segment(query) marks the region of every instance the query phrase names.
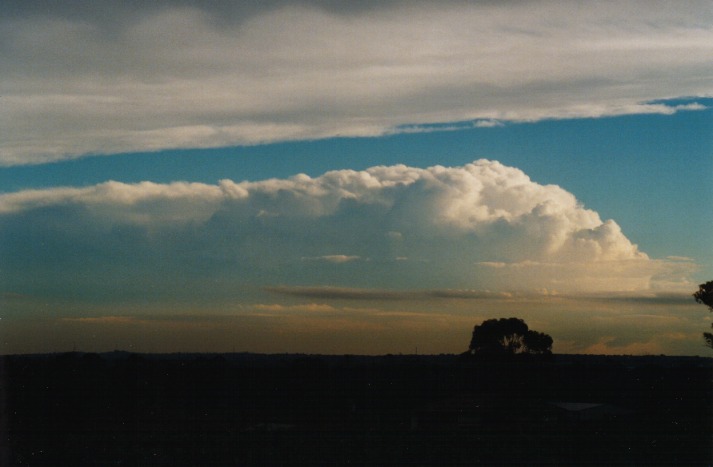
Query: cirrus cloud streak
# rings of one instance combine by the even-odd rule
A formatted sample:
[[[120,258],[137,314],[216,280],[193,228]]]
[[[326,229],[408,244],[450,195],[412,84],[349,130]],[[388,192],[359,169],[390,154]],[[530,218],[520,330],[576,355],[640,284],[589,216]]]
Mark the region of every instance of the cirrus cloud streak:
[[[713,91],[713,13],[707,2],[557,2],[363,2],[282,1],[257,3],[164,1],[136,4],[98,1],[59,6],[7,0],[0,7],[0,57],[4,66],[0,78],[0,165],[35,164],[85,155],[193,147],[213,147],[341,136],[370,136],[413,131],[434,131],[430,123],[472,122],[476,126],[492,126],[504,121],[532,121],[547,118],[595,117],[639,113],[668,113],[701,108],[694,103],[684,107],[668,106],[656,100],[682,96],[709,96]]]

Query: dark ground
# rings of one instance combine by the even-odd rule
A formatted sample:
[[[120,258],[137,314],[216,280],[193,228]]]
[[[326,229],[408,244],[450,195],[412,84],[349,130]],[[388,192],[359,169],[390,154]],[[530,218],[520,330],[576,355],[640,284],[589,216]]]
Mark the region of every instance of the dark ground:
[[[713,362],[712,358],[557,356],[544,360],[475,361],[456,356],[385,356],[381,357],[225,354],[142,355],[118,352],[103,354],[77,353],[0,357],[0,465],[133,465],[380,464],[531,464],[713,465]]]

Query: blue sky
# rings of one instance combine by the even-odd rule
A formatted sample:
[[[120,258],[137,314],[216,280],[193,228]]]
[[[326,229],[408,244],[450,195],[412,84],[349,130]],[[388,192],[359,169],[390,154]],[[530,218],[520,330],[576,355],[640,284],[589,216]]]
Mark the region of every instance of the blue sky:
[[[13,166],[0,169],[0,184],[4,192],[56,186],[86,186],[111,180],[132,183],[148,180],[163,183],[179,180],[192,182],[215,183],[222,179],[257,181],[275,177],[284,178],[300,173],[317,176],[330,170],[349,169],[362,170],[375,165],[405,164],[423,168],[433,165],[459,166],[479,158],[493,159],[521,169],[540,184],[556,184],[575,194],[580,201],[605,217],[616,219],[630,237],[646,251],[658,257],[670,255],[697,257],[702,261],[699,281],[713,275],[713,251],[710,247],[713,216],[694,216],[691,210],[713,198],[713,185],[709,182],[713,169],[713,98],[691,98],[666,102],[672,106],[695,101],[708,108],[702,110],[677,112],[672,115],[634,115],[615,117],[544,121],[529,123],[508,123],[494,128],[477,128],[462,122],[460,130],[361,138],[337,138],[209,149],[167,150],[151,153],[135,153],[89,157],[50,164]]]
[[[90,350],[199,351],[239,350],[337,353],[450,352],[464,351],[473,325],[491,317],[518,316],[555,337],[555,352],[707,354],[700,337],[711,319],[690,297],[697,284],[713,278],[713,218],[706,209],[713,197],[713,33],[710,3],[590,2],[389,2],[356,6],[349,2],[277,2],[266,5],[165,1],[133,9],[111,2],[77,3],[62,9],[11,0],[2,7],[0,59],[9,66],[0,71],[0,302],[2,353],[55,351],[77,346]]]

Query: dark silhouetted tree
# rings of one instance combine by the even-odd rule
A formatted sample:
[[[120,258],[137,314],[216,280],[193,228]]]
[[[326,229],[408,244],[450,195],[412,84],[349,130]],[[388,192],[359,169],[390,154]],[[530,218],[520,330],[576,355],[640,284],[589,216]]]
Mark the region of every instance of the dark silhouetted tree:
[[[474,327],[469,349],[470,354],[491,355],[507,355],[527,353],[532,354],[550,354],[553,341],[549,335],[529,329],[524,320],[517,318],[489,319]]]
[[[693,294],[693,296],[697,303],[703,304],[707,306],[712,313],[713,311],[713,281],[709,281],[699,285],[699,290]],[[708,347],[713,348],[713,333],[705,332],[703,335],[705,341],[705,345]]]
[[[523,338],[523,343],[526,348],[528,353],[537,354],[550,354],[553,343],[552,337],[544,333],[531,330],[529,330]]]

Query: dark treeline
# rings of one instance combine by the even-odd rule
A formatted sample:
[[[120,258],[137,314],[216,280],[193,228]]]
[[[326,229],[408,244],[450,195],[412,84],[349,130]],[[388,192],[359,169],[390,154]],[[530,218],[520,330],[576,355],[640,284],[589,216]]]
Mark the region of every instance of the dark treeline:
[[[380,357],[230,354],[223,355],[68,354],[1,357],[0,465],[200,465],[292,463],[464,464],[535,463],[710,464],[713,460],[712,431],[713,395],[711,358],[558,356],[515,358],[487,361],[461,356],[384,356]]]

